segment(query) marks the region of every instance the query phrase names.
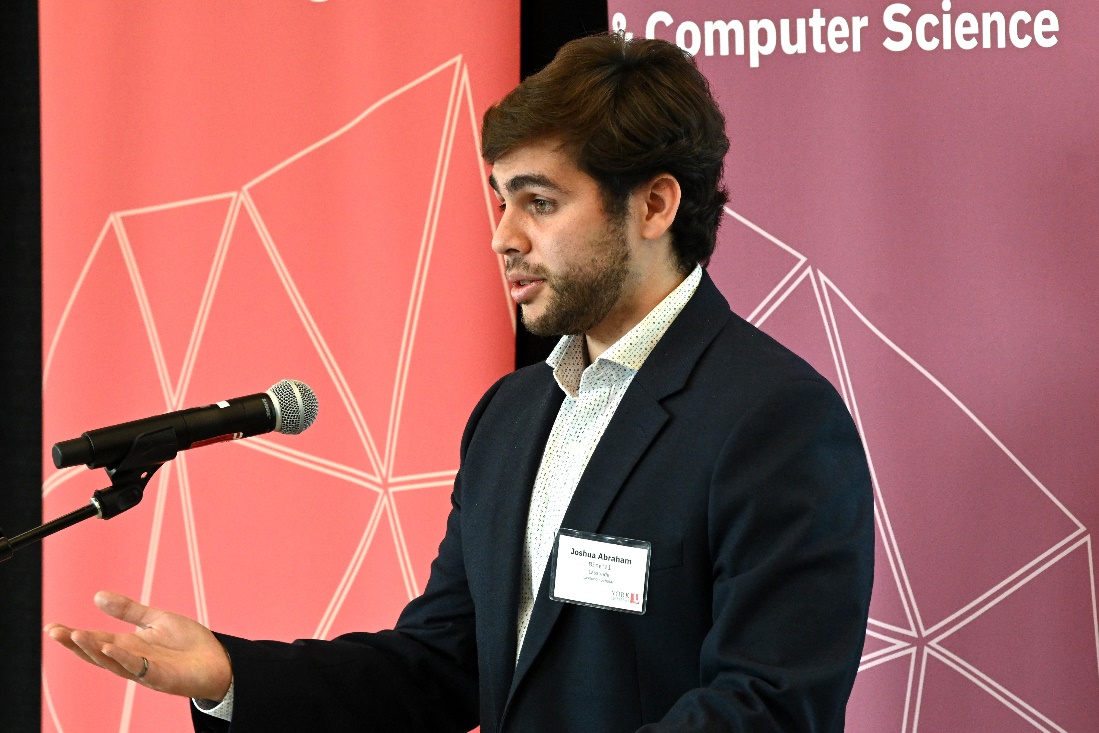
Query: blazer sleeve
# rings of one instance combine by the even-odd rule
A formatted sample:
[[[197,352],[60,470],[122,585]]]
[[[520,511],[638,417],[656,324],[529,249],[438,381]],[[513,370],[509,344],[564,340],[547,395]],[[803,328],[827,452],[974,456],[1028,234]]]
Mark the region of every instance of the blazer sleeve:
[[[660,722],[642,728],[646,733],[700,731],[799,731],[803,733],[843,731],[846,705],[861,658],[873,577],[874,543],[873,494],[862,442],[844,403],[823,378],[788,381],[764,396],[736,424],[721,451],[711,481],[708,534],[713,564],[712,626],[700,649],[700,686],[683,695]]]
[[[230,731],[236,733],[313,730],[388,733],[467,731],[478,724],[478,677],[474,610],[466,579],[461,536],[461,469],[452,492],[452,507],[437,558],[433,563],[425,593],[406,605],[394,630],[341,635],[332,640],[252,641],[222,634],[217,635],[232,659],[235,691],[231,725],[192,708],[192,720],[197,733]],[[462,458],[479,419],[498,385],[484,395],[467,424],[462,443]]]

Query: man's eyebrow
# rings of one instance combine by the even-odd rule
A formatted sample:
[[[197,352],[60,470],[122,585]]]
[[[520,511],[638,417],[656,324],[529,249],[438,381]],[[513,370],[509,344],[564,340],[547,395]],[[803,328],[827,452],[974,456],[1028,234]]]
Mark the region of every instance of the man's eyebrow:
[[[556,192],[565,193],[564,189],[547,176],[540,174],[520,174],[511,178],[506,181],[505,187],[508,192],[513,194],[525,188],[532,187],[539,187],[548,189]],[[489,175],[489,182],[493,189],[500,194],[500,187],[494,175]]]

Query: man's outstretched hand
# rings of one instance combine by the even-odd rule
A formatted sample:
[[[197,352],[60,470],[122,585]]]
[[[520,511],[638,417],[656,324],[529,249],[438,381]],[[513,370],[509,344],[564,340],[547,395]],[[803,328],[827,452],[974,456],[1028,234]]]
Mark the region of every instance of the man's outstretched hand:
[[[80,658],[128,680],[134,680],[151,689],[181,696],[219,701],[225,696],[232,679],[231,663],[224,648],[210,630],[193,620],[180,615],[145,606],[118,594],[101,591],[94,598],[99,609],[111,616],[139,627],[135,632],[122,634],[74,629],[55,623],[47,624],[44,630],[49,637],[71,650]]]

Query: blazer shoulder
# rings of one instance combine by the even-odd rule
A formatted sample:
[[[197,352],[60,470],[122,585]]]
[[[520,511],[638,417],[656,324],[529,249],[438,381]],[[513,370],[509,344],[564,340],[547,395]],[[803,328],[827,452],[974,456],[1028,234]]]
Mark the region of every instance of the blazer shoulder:
[[[482,420],[493,424],[498,419],[501,411],[506,412],[513,409],[516,404],[543,397],[550,385],[555,385],[550,367],[544,361],[536,364],[524,367],[500,377],[482,396],[468,418],[462,439],[461,450],[463,457]]]
[[[714,344],[715,351],[719,353],[732,364],[742,364],[777,379],[792,379],[827,380],[803,358],[768,334],[738,316],[734,313],[719,334]]]
[[[487,410],[517,400],[530,400],[542,395],[551,388],[558,389],[553,376],[553,369],[543,361],[516,370],[500,378],[481,400]]]
[[[813,382],[820,388],[811,390],[827,402],[844,403],[833,383],[821,374],[804,359],[753,325],[733,314],[713,340],[698,363],[692,378],[701,394],[726,395],[728,406],[745,409],[786,391],[799,382]]]
[[[638,387],[660,401],[674,394],[688,400],[697,395],[731,409],[751,403],[756,397],[773,391],[789,381],[808,380],[831,384],[803,359],[733,312],[727,301],[707,274],[703,278],[694,295],[668,329],[638,373]]]

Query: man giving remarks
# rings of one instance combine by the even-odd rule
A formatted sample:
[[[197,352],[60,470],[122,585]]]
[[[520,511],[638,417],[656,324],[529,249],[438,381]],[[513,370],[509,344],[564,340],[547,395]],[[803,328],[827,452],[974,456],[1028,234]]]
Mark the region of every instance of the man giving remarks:
[[[423,595],[407,604],[393,630],[295,642],[251,641],[214,633],[191,620],[103,592],[95,597],[102,611],[139,627],[132,635],[85,631],[50,623],[45,633],[86,660],[150,688],[195,699],[191,713],[198,731],[467,731],[537,733],[840,731],[861,654],[873,575],[873,500],[862,444],[845,405],[832,386],[802,360],[732,313],[704,269],[713,251],[723,205],[724,119],[692,59],[670,43],[603,34],[568,43],[547,68],[525,81],[484,115],[482,150],[502,212],[491,246],[505,261],[510,291],[530,331],[563,337],[546,361],[501,378],[476,405],[466,426],[447,528]]]

